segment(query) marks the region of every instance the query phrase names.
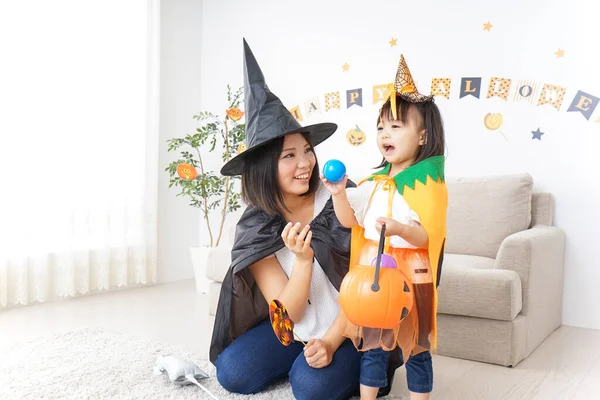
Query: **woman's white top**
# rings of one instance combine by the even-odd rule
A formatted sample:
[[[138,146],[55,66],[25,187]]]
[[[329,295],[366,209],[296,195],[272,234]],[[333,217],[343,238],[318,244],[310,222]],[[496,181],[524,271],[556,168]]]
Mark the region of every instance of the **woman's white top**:
[[[312,338],[322,338],[337,317],[340,307],[337,301],[339,294],[323,270],[315,257],[312,268],[312,277],[310,285],[310,289],[309,300],[303,318],[299,322],[295,323],[294,331],[299,338],[305,342]],[[274,253],[286,275],[290,277],[292,272],[295,255],[286,246]],[[330,197],[330,194],[321,182],[315,195],[314,212],[313,219],[321,212]]]
[[[365,228],[365,238],[374,241],[379,242],[380,236],[376,229],[377,218],[382,217],[387,217],[388,213],[388,191],[383,189],[383,184],[375,181],[365,181],[355,188],[347,188],[346,191],[349,202],[361,227]],[[392,213],[391,218],[401,223],[414,226],[418,226],[420,222],[419,218],[416,212],[410,208],[404,197],[395,190],[393,195],[392,206]],[[416,248],[398,236],[390,236],[390,246],[397,248]],[[373,197],[369,206],[369,200],[373,192]]]

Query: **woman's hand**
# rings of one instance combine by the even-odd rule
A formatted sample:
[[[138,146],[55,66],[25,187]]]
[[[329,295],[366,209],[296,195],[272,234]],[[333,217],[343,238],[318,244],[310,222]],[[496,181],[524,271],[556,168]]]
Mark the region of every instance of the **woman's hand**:
[[[345,175],[343,179],[341,181],[337,182],[331,182],[326,179],[325,178],[323,174],[321,173],[320,177],[324,185],[329,192],[334,196],[338,195],[344,191],[345,191],[346,187],[346,183],[348,179],[348,175]]]
[[[313,249],[310,246],[312,236],[312,232],[309,225],[307,225],[299,232],[301,225],[300,223],[292,224],[291,222],[286,225],[281,235],[281,236],[287,248],[295,254],[297,259],[312,262],[314,255]]]
[[[332,344],[328,341],[324,339],[310,339],[306,345],[304,349],[304,354],[308,365],[314,368],[323,368],[327,366],[331,363],[334,353]]]

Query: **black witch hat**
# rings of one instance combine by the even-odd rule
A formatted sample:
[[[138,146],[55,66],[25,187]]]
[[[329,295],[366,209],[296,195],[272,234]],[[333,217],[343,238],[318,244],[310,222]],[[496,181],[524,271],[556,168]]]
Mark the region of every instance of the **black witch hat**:
[[[293,133],[309,133],[314,147],[325,140],[335,132],[337,125],[333,123],[321,123],[303,127],[299,123],[282,103],[280,99],[268,88],[261,70],[252,52],[244,38],[244,85],[246,128],[246,150],[229,160],[221,169],[221,174],[227,176],[240,175],[243,169],[245,157],[251,152],[260,151],[261,147],[282,136]]]

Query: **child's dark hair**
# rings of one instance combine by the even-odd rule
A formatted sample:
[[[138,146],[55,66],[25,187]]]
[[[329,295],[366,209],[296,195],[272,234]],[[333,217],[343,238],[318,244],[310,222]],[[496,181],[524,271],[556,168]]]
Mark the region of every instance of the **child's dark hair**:
[[[444,155],[445,147],[445,137],[442,117],[437,106],[433,101],[429,102],[412,103],[397,95],[396,97],[397,115],[400,120],[404,122],[408,122],[408,114],[411,109],[417,110],[422,119],[422,125],[419,129],[425,129],[426,133],[426,141],[420,148],[415,160],[415,164],[428,158],[435,156],[440,156]],[[391,106],[391,100],[389,100],[383,105],[377,121],[378,125],[384,117],[387,121],[393,120],[393,116]],[[385,167],[388,163],[384,158],[381,163],[377,168]]]
[[[241,197],[246,203],[263,211],[272,216],[278,215],[282,215],[284,209],[289,211],[285,205],[283,194],[280,187],[278,177],[278,169],[279,159],[283,151],[284,135],[257,149],[252,151],[246,157],[241,177]],[[315,164],[309,182],[309,190],[301,196],[306,196],[316,192],[319,186],[320,181],[319,172],[319,166],[315,156]],[[302,134],[314,152],[314,149],[310,135],[306,133]]]

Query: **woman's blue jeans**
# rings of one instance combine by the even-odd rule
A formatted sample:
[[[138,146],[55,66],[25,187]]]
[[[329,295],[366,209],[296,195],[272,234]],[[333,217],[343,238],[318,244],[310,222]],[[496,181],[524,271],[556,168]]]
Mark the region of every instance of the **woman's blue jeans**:
[[[282,345],[273,333],[269,320],[265,321],[249,330],[232,342],[216,359],[217,380],[227,391],[244,394],[258,393],[281,378],[289,377],[294,397],[299,400],[308,399],[314,400],[323,399],[346,399],[358,393],[361,361],[361,355],[347,339],[334,354],[332,362],[326,368],[314,369],[308,365],[304,356],[302,343],[296,341],[288,346]]]

